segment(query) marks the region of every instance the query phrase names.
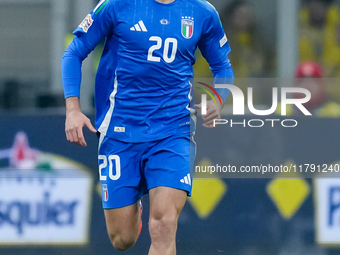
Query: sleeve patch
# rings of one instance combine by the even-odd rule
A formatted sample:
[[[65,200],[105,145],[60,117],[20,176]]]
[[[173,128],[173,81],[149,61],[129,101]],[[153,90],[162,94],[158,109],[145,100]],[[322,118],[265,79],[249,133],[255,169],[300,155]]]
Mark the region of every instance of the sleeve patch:
[[[92,25],[94,21],[92,18],[91,14],[88,14],[84,20],[83,20],[79,26],[85,33],[87,33],[89,29]]]
[[[224,36],[220,41],[220,47],[222,48],[228,41],[226,34],[224,34]]]

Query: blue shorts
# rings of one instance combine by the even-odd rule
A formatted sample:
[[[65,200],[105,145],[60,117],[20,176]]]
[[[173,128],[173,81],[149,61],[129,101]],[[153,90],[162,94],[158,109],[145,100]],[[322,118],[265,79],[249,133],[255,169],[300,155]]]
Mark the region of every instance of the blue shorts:
[[[127,143],[112,139],[107,137],[101,138],[102,141],[99,147],[99,172],[101,184],[103,207],[105,209],[110,209],[124,207],[135,203],[152,188],[163,186],[186,191],[190,197],[192,188],[192,173],[193,165],[196,149],[196,145],[191,134],[184,134],[180,136],[173,136],[160,140],[142,143]]]

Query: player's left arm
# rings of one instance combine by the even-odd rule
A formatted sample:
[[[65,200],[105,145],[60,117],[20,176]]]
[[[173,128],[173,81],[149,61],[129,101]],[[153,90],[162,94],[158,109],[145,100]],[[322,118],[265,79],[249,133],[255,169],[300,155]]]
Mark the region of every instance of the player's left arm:
[[[214,88],[216,84],[234,84],[234,74],[228,56],[231,50],[229,45],[228,40],[218,14],[216,10],[211,10],[211,15],[205,22],[203,28],[204,32],[198,45],[203,55],[208,62],[211,70],[214,75]],[[213,100],[207,101],[207,114],[203,116],[204,123],[203,126],[210,128],[214,127],[214,119],[221,119],[221,111],[224,106],[219,103],[215,104]],[[217,95],[215,95],[216,102],[219,102],[218,95],[222,98],[223,103],[226,101],[230,93],[229,89],[216,89]],[[201,108],[201,105],[196,105],[196,108]]]

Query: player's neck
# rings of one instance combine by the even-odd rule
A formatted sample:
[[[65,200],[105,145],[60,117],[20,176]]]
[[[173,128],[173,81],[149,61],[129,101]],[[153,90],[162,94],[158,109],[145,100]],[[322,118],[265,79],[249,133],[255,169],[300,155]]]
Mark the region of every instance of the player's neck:
[[[158,2],[165,4],[169,4],[175,1],[176,0],[155,0]]]

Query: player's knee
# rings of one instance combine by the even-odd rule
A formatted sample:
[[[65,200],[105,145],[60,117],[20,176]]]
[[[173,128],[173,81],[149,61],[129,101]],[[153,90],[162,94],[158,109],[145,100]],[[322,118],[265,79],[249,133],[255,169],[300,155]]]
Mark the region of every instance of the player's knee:
[[[121,235],[109,235],[111,242],[113,246],[113,247],[120,251],[125,251],[132,247],[136,242],[137,240],[137,238],[131,236],[127,237],[127,236],[125,237]]]
[[[177,227],[177,219],[178,219],[177,215],[163,215],[165,216],[155,217],[151,217],[150,220],[149,225],[149,229],[150,235],[153,240],[161,239],[175,236]]]

